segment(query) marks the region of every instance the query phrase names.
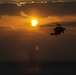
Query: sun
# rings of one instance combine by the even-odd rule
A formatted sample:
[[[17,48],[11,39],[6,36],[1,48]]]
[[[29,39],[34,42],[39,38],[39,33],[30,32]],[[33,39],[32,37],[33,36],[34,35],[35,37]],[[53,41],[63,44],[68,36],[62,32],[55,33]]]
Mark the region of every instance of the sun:
[[[36,19],[33,19],[31,22],[32,27],[33,26],[37,26],[38,22]]]

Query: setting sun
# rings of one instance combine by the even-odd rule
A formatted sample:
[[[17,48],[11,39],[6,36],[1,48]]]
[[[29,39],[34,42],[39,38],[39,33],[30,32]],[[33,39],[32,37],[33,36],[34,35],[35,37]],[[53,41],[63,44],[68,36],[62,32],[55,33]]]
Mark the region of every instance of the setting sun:
[[[34,19],[34,20],[31,21],[32,26],[36,26],[38,23],[38,21]]]

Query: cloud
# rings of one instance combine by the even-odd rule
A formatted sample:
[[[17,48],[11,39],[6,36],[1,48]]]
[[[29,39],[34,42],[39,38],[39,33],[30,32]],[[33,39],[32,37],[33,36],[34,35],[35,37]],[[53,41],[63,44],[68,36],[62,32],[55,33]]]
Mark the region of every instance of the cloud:
[[[76,15],[76,9],[75,11],[76,7],[76,3],[74,2],[68,2],[64,3],[53,3],[39,4],[41,3],[35,4],[25,4],[21,6],[19,6],[16,4],[4,3],[6,4],[0,4],[0,15],[14,15],[18,16],[16,15],[22,15],[20,14],[21,12],[21,11],[25,13],[27,14],[25,15],[33,16],[42,17],[55,16],[59,16],[72,15]]]
[[[76,15],[72,15],[68,16],[70,15],[67,15],[63,16],[55,16],[57,17],[53,16],[50,16],[47,18],[51,21],[49,22],[75,22],[76,20]]]
[[[31,16],[29,16],[22,11],[21,10],[20,15],[25,18],[29,18]]]
[[[34,17],[38,18],[39,22],[39,24],[47,24],[51,22],[64,22],[69,21],[67,22],[72,21],[76,21],[76,9],[75,11],[76,7],[76,3],[72,2],[73,3],[70,2],[68,3],[54,3],[40,4],[41,3],[37,4],[27,4],[20,6],[19,6],[16,4],[12,4],[8,3],[0,4],[0,11],[1,9],[0,14],[0,23],[3,25],[10,25],[20,27],[18,26],[23,27],[30,24],[31,19]]]
[[[66,15],[68,16],[63,16],[61,19],[60,17],[61,21],[66,22],[75,22],[76,20],[76,15],[71,16],[73,15],[70,16]]]
[[[68,3],[54,3],[40,4],[26,4],[22,6],[21,5],[22,12],[23,10],[26,14],[40,17],[54,16],[59,16],[72,15],[76,15],[76,9],[75,11],[76,7],[76,3],[74,2],[68,2],[70,3],[66,2]]]
[[[19,7],[15,4],[3,3],[5,4],[0,4],[0,15],[11,15],[9,16],[13,15],[11,16],[15,15],[13,16],[17,15],[16,16],[20,14],[20,8],[17,8]]]

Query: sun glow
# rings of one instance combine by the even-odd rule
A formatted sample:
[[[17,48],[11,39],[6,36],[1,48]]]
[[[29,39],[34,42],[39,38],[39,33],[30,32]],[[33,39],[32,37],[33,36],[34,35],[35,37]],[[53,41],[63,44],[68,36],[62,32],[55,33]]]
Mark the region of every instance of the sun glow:
[[[33,26],[37,26],[38,22],[38,21],[34,19],[34,20],[31,21],[31,25]]]

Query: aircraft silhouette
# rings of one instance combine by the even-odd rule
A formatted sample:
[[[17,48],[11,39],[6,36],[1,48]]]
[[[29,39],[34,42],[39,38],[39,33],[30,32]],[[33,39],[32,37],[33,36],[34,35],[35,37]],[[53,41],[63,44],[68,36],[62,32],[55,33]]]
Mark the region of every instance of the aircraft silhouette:
[[[54,31],[54,33],[50,33],[50,35],[56,35],[57,38],[57,35],[61,35],[59,34],[64,33],[65,30],[66,29],[59,24],[55,24],[58,26],[53,29]]]
[[[49,34],[52,35],[56,35],[57,38],[57,35],[61,35],[62,32],[63,34],[66,28],[65,28],[61,26],[66,26],[59,23],[52,23],[50,24],[41,25],[38,27],[49,27],[50,29],[50,26],[55,26],[54,30],[53,28],[54,32]],[[67,29],[71,30],[68,28],[67,28]]]

